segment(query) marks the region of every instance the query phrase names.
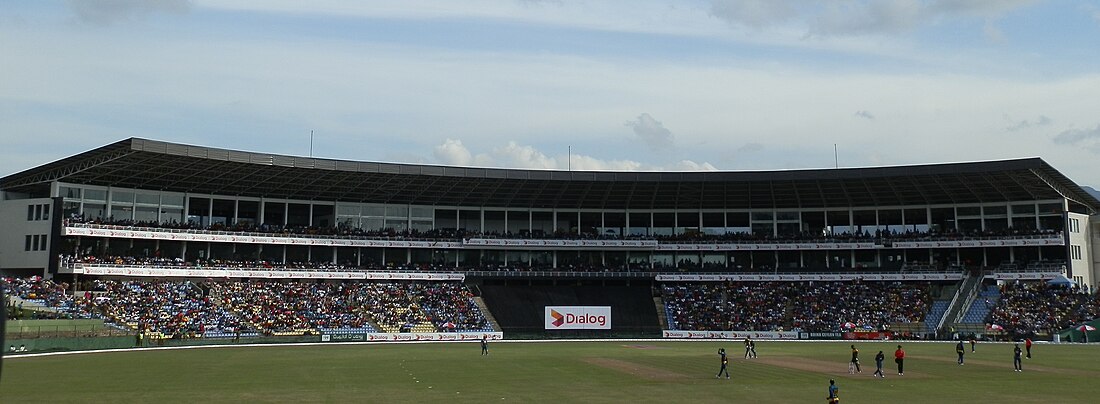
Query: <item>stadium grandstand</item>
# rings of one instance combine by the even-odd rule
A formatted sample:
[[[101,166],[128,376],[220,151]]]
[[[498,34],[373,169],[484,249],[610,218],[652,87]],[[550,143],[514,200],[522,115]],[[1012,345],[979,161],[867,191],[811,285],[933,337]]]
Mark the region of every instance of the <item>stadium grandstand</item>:
[[[1100,202],[1040,158],[887,167],[735,172],[604,172],[501,169],[348,161],[246,152],[131,138],[0,178],[0,269],[19,303],[67,318],[99,318],[127,329],[162,338],[222,338],[246,336],[477,333],[550,334],[550,307],[606,307],[614,316],[606,328],[559,331],[560,336],[661,335],[676,337],[743,331],[766,331],[783,338],[897,334],[915,338],[987,330],[996,321],[1011,333],[1051,335],[1064,327],[1096,317],[1100,228],[1094,222]],[[1065,299],[1081,300],[1081,310],[1057,304],[1041,320],[1018,314],[1018,307]]]

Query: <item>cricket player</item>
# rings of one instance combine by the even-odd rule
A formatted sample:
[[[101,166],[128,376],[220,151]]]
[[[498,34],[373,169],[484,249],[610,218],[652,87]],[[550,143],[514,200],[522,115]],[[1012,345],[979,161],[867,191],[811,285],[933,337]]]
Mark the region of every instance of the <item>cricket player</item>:
[[[851,358],[848,370],[849,374],[861,373],[861,370],[859,362],[859,350],[853,345],[851,345]]]
[[[885,357],[884,353],[880,350],[875,357],[876,367],[876,371],[874,375],[881,378],[885,378],[883,371],[883,364]]]
[[[730,378],[727,367],[728,367],[728,359],[724,348],[720,348],[718,352],[720,356],[721,366],[716,378],[720,378],[724,372],[727,380]]]
[[[831,379],[828,391],[828,395],[827,399],[829,404],[837,404],[840,402],[839,395],[839,387],[835,385],[835,380]]]

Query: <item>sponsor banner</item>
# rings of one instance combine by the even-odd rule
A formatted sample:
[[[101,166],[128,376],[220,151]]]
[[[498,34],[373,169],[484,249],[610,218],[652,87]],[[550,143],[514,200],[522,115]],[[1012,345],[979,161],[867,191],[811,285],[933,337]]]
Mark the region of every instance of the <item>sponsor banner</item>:
[[[843,333],[839,332],[798,332],[799,339],[829,339],[838,340],[844,337]]]
[[[855,250],[876,249],[875,243],[751,243],[685,244],[663,243],[656,246],[656,250],[661,251],[782,251],[805,250]]]
[[[757,339],[776,339],[791,340],[798,339],[800,335],[796,332],[786,331],[693,331],[663,330],[663,338],[694,339],[744,339],[748,338]]]
[[[656,240],[574,240],[518,239],[497,239],[471,238],[463,241],[464,246],[475,247],[527,248],[552,248],[565,247],[588,248],[619,248],[642,249],[651,249],[657,247],[658,244]]]
[[[466,275],[459,273],[419,273],[393,272],[389,273],[383,272],[366,272],[363,279],[374,280],[428,280],[435,281],[458,280],[464,280]]]
[[[844,339],[849,340],[887,340],[893,338],[893,332],[889,331],[882,332],[843,332]]]
[[[384,341],[398,342],[403,341],[478,341],[484,338],[488,340],[503,340],[503,332],[455,332],[453,333],[379,333],[357,334],[326,334],[321,336],[321,342],[341,342]]]
[[[863,274],[859,273],[839,273],[837,274],[744,274],[692,275],[659,274],[655,276],[657,281],[668,282],[703,282],[726,281],[781,281],[792,282],[815,281],[851,281],[855,280],[874,281],[957,281],[963,278],[962,273],[890,273],[886,274],[878,273]]]
[[[990,275],[986,275],[985,278],[990,278],[998,280],[1048,280],[1053,279],[1062,274],[1059,272],[1000,272]]]
[[[463,281],[466,275],[455,273],[422,273],[376,272],[327,271],[286,271],[255,269],[190,269],[163,267],[151,267],[103,266],[84,264],[76,264],[69,268],[61,268],[61,273],[70,273],[92,275],[148,277],[226,278],[306,279],[363,280],[418,280],[441,281]]]
[[[1057,236],[1047,237],[1048,238],[985,240],[923,241],[896,241],[891,244],[893,248],[954,248],[977,247],[1011,247],[1034,246],[1057,246],[1064,245],[1064,240]]]
[[[82,227],[64,227],[63,236],[93,236],[98,237],[165,240],[207,242],[226,242],[252,244],[296,245],[309,246],[360,247],[406,248],[458,249],[463,248],[462,243],[451,241],[418,241],[396,240],[340,239],[240,235],[229,235],[197,233],[179,233],[164,231],[122,230]]]
[[[611,330],[611,307],[607,306],[545,306],[544,324],[546,330],[565,330],[588,329]]]

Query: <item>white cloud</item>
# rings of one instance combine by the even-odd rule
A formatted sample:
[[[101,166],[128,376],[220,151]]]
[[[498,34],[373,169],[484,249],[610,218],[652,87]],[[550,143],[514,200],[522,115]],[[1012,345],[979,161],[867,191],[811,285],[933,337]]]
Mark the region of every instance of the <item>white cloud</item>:
[[[857,117],[869,120],[873,120],[876,118],[873,114],[866,110],[860,110],[853,114]]]
[[[491,153],[474,155],[459,140],[447,139],[442,143],[434,148],[433,154],[437,163],[451,165],[470,165],[486,167],[495,167],[529,169],[563,170],[568,169],[582,171],[712,171],[718,169],[708,162],[697,162],[690,160],[683,160],[667,165],[653,165],[625,159],[603,159],[583,154],[549,155],[529,145],[523,145],[511,140],[502,146],[493,149]]]
[[[920,3],[916,1],[896,0],[886,0],[884,1],[856,2],[841,2],[829,3],[821,14],[812,17],[810,32],[815,35],[851,35],[908,32],[923,23],[925,11]]]
[[[468,166],[473,162],[472,156],[468,149],[464,146],[460,140],[446,139],[443,144],[436,146],[433,151],[433,155],[435,159],[443,164],[451,165]]]
[[[628,160],[602,160],[594,157],[583,155],[573,155],[571,161],[571,170],[596,171],[649,171],[660,170],[659,167],[646,166],[639,162]]]
[[[736,25],[742,25],[757,29],[788,21],[798,16],[798,1],[782,0],[711,0],[710,5],[710,15]]]
[[[518,1],[470,0],[459,2],[440,0],[371,1],[315,0],[305,2],[297,0],[194,0],[200,7],[224,10],[290,14],[335,15],[343,18],[354,17],[419,20],[474,20],[499,21],[524,24],[579,28],[584,30],[659,33],[663,34],[719,36],[729,34],[729,29],[722,22],[709,18],[704,8],[691,5],[671,4],[664,0],[624,0],[588,2],[568,2],[553,0],[522,0]]]
[[[1037,3],[1041,0],[926,0],[927,7],[931,14],[942,15],[961,15],[996,16],[1015,9]]]
[[[1033,121],[1026,119],[1014,122],[1010,126],[1006,127],[1006,130],[1012,132],[1039,126],[1048,126],[1054,123],[1052,119],[1044,115],[1041,115]]]
[[[661,122],[657,121],[647,113],[642,113],[639,117],[632,121],[627,121],[626,126],[632,127],[634,134],[653,151],[663,151],[667,152],[674,147],[674,140],[672,132],[663,126]]]
[[[762,144],[754,142],[750,142],[743,145],[737,148],[736,151],[738,153],[752,153],[761,151],[765,148]]]
[[[1032,4],[1038,0],[858,0],[809,2],[797,0],[710,0],[710,14],[733,25],[750,27],[758,30],[783,26],[797,26],[814,37],[842,36],[872,34],[895,34],[908,32],[947,19],[974,17],[985,19],[985,33],[997,37],[999,32],[993,22],[1006,12]]]
[[[80,22],[98,25],[106,25],[154,13],[161,13],[182,14],[188,12],[192,6],[189,0],[67,0],[67,4]]]
[[[666,166],[662,169],[670,171],[715,171],[718,169],[709,163],[705,162],[699,163],[689,160],[682,160],[670,166]]]
[[[1079,6],[1079,10],[1084,13],[1092,17],[1095,23],[1100,23],[1100,6],[1095,5],[1091,4],[1084,4]]]
[[[995,42],[1005,42],[1005,35],[1003,31],[997,26],[995,21],[991,19],[988,19],[983,26],[983,33],[988,40]]]
[[[877,53],[889,52],[881,42],[870,43],[846,42],[836,37],[854,37],[866,34],[896,34],[935,24],[941,20],[974,17],[979,21],[997,19],[1005,13],[1033,3],[1038,0],[853,0],[822,1],[784,0],[706,0],[695,3],[671,2],[664,0],[611,0],[595,2],[566,2],[554,0],[522,0],[516,1],[472,0],[457,2],[442,0],[408,0],[399,2],[323,0],[304,2],[296,0],[193,0],[198,7],[221,10],[289,14],[328,15],[402,20],[478,20],[571,28],[583,30],[624,32],[706,37],[717,39],[813,48],[834,47]],[[808,36],[816,37],[816,41],[804,41]]]
[[[1056,144],[1075,146],[1082,146],[1094,152],[1100,152],[1100,124],[1093,128],[1077,129],[1071,129],[1063,131],[1053,137],[1052,141]]]
[[[520,145],[513,141],[509,141],[506,145],[496,148],[492,151],[492,155],[499,161],[502,167],[515,168],[554,169],[559,167],[556,159],[541,152],[530,146]]]

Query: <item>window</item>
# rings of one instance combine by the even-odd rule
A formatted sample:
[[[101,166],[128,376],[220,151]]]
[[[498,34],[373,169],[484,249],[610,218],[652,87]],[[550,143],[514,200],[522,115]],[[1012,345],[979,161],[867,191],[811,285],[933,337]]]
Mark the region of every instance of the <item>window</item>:
[[[47,235],[25,235],[25,251],[43,251],[47,250]]]
[[[28,205],[27,216],[27,221],[49,220],[49,204],[36,204],[32,205]]]
[[[134,203],[135,195],[133,192],[115,191],[111,193],[111,202],[120,202],[130,204]]]
[[[1082,259],[1082,251],[1080,246],[1078,245],[1071,245],[1071,259],[1078,260]]]
[[[1079,222],[1080,224],[1079,219],[1070,219],[1069,227],[1069,231],[1073,233],[1079,233],[1080,231]]]
[[[79,188],[67,187],[63,186],[59,188],[59,195],[65,198],[76,199],[81,199],[81,189]]]
[[[105,190],[98,190],[88,189],[84,191],[84,200],[102,201],[106,201],[107,193]]]

